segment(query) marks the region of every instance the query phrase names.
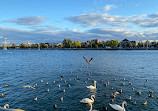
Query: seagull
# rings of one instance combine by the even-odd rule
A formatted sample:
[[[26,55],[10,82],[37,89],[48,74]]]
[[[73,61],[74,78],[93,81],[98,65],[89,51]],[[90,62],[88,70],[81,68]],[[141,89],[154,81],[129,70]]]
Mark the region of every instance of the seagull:
[[[134,91],[138,94],[141,95],[141,91]]]
[[[110,106],[114,109],[118,111],[126,111],[124,107],[124,105],[128,105],[127,104],[125,101],[122,103],[122,107],[119,105],[115,104],[111,104],[109,103]]]
[[[33,99],[33,100],[37,101],[37,97]]]
[[[5,87],[8,87],[9,85],[10,84],[6,84]]]
[[[60,100],[63,101],[63,97],[61,97]]]
[[[143,105],[147,105],[147,101],[146,100],[143,104]]]
[[[93,103],[94,101],[95,95],[91,95],[91,99],[87,98],[82,99],[80,102],[83,103]]]
[[[89,61],[83,56],[83,57],[88,64],[90,65],[90,64],[93,59],[92,57]]]
[[[24,85],[26,86],[22,86],[22,88],[26,88],[29,87],[27,88],[37,89],[33,87],[28,85]]]
[[[132,82],[129,82],[129,85],[132,85]]]

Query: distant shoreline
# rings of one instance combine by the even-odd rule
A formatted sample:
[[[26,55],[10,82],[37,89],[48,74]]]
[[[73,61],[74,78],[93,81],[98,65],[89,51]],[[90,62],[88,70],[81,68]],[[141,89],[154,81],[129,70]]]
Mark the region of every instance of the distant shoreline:
[[[158,50],[158,48],[41,48],[40,50]],[[19,49],[11,48],[6,49],[9,50],[38,50],[40,49],[34,48],[17,48]],[[0,49],[0,50],[4,50],[5,49]]]

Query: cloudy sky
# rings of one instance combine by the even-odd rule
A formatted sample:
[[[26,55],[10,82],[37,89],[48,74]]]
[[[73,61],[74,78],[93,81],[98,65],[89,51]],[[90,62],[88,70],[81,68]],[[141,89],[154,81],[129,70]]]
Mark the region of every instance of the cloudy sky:
[[[28,41],[32,43],[47,42],[61,42],[65,38],[71,38],[73,41],[76,40],[84,41],[89,40],[96,38],[106,41],[107,40],[116,39],[121,40],[126,38],[130,40],[158,40],[158,0],[0,0],[0,44],[2,44],[4,40],[4,36],[7,40],[8,44],[14,43],[18,44],[23,42],[24,44]]]

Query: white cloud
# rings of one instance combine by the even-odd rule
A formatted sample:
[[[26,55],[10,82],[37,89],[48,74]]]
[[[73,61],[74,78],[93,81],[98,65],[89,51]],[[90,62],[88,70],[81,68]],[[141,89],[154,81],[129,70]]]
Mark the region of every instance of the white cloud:
[[[108,4],[101,9],[96,12],[105,12],[111,10],[112,8],[116,8],[116,6],[114,5]]]
[[[93,14],[88,14],[76,16],[73,16],[66,18],[65,19],[72,22],[76,24],[82,25],[84,27],[88,27],[103,26],[107,25],[116,26],[126,26],[125,21],[126,23],[126,19],[127,21],[129,17],[123,17],[115,15],[110,15],[106,13],[102,14],[101,14],[91,13]]]
[[[5,20],[4,22],[10,23],[14,23],[20,25],[37,25],[42,23],[47,19],[45,17],[39,16],[26,16],[28,17],[23,17],[12,20]]]
[[[56,31],[60,30],[64,30],[66,28],[61,27],[57,27],[52,25],[38,25],[34,26],[28,27],[34,30],[33,31],[46,32]]]
[[[34,43],[47,42],[51,42],[49,43],[56,42],[63,42],[61,41],[65,38],[69,38],[73,40],[73,41],[77,40],[84,41],[90,40],[94,38],[97,38],[103,40],[107,40],[116,39],[121,40],[125,38],[129,39],[130,40],[149,40],[153,39],[158,40],[158,31],[156,30],[154,30],[146,31],[141,34],[139,34],[143,32],[137,31],[123,30],[124,29],[114,28],[97,28],[84,31],[76,30],[78,29],[68,30],[58,31],[54,32],[54,31],[49,32],[37,31],[33,31],[23,30],[12,28],[8,28],[0,27],[0,31],[2,36],[6,37],[8,42],[13,43],[13,42],[18,44],[29,41]]]

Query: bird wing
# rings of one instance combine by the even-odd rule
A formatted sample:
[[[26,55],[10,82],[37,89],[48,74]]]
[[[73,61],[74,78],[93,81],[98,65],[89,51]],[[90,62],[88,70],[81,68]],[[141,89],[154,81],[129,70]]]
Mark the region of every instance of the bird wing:
[[[83,57],[88,64],[90,64],[90,63],[83,55]]]
[[[92,103],[93,101],[92,100],[88,98],[85,98],[83,99],[79,102],[86,103]]]
[[[93,59],[92,57],[89,61],[89,64]]]
[[[116,104],[108,104],[114,109],[120,111],[125,111],[123,110],[125,109],[120,106]]]
[[[85,86],[88,88],[93,88],[95,87],[91,85],[89,86]]]

